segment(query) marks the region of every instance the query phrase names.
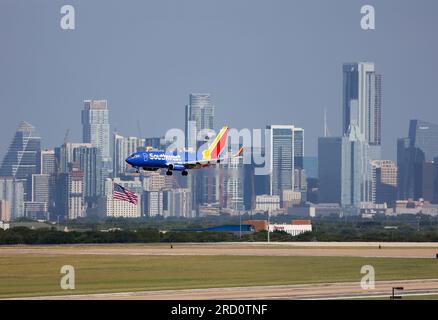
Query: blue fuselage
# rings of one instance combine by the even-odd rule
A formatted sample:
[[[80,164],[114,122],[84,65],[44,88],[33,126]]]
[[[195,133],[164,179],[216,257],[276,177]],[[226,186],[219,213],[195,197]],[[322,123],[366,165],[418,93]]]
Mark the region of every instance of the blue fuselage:
[[[173,170],[181,171],[185,169],[185,163],[203,159],[202,153],[188,152],[182,152],[166,153],[163,151],[142,151],[133,154],[124,160],[132,166],[138,168],[148,169],[165,168],[169,168],[169,167]]]

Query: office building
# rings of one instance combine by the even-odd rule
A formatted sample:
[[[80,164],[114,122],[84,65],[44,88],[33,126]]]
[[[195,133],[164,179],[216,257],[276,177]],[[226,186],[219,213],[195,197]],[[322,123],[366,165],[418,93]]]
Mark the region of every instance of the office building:
[[[369,146],[368,151],[370,160],[378,160],[381,156],[381,143],[382,139],[381,120],[382,96],[382,76],[376,73],[374,63],[368,62],[360,62],[358,63],[347,63],[343,65],[343,135],[347,134],[350,126],[354,121],[357,124],[359,132],[365,139]]]
[[[185,146],[187,150],[202,152],[201,147],[207,145],[210,139],[215,136],[214,127],[214,112],[215,108],[211,102],[211,97],[209,93],[193,93],[189,95],[189,104],[185,106]],[[221,186],[221,178],[217,176],[218,171],[210,168],[205,170],[198,170],[190,173],[187,179],[187,188],[191,189],[192,199],[192,204],[197,212],[199,204],[210,204],[218,201],[219,195],[217,192]],[[186,159],[190,161],[195,159]]]
[[[225,165],[224,188],[224,192],[222,196],[224,197],[225,208],[230,209],[234,213],[245,210],[244,197],[244,181],[243,158],[233,158]]]
[[[110,159],[110,154],[109,131],[110,130],[109,119],[109,111],[107,107],[107,100],[86,100],[84,103],[84,109],[82,112],[83,140],[84,143],[90,143],[101,151],[103,159]]]
[[[291,208],[291,207],[300,205],[303,201],[302,197],[302,193],[292,190],[283,190],[283,194],[282,199],[283,199],[282,204],[282,208],[287,209]]]
[[[36,173],[39,174],[46,174],[51,175],[56,173],[56,161],[54,148],[50,150],[40,150],[37,155],[37,161],[38,159]]]
[[[84,194],[86,201],[89,204],[97,201],[97,197],[104,195],[104,178],[103,180],[104,171],[102,163],[101,154],[98,149],[99,148],[88,146],[80,146],[73,149],[73,162],[78,164],[80,169],[84,174]]]
[[[280,196],[276,195],[257,195],[256,198],[256,203],[255,210],[258,211],[268,212],[272,212],[276,211],[280,209]]]
[[[52,209],[54,206],[54,193],[55,191],[53,183],[55,180],[55,176],[47,174],[33,174],[32,177],[32,198],[30,202],[25,202],[25,216],[28,218],[49,220],[49,209]]]
[[[37,174],[38,162],[37,155],[41,148],[41,139],[34,127],[23,120],[17,130],[0,167],[0,177],[11,177],[24,181],[24,197],[25,201],[30,201],[32,195],[31,184],[32,174]]]
[[[190,190],[185,188],[177,189],[166,191],[164,195],[164,213],[165,217],[175,217],[194,218],[194,213],[192,207],[192,198]]]
[[[48,216],[48,207],[46,202],[35,202],[31,201],[33,202],[24,202],[24,214],[26,218],[34,220],[47,220]]]
[[[80,218],[86,216],[85,195],[85,191],[84,172],[80,170],[78,163],[69,163],[69,173],[60,173],[57,178],[55,217],[54,215],[52,218],[68,219],[69,220]]]
[[[163,139],[159,137],[148,137],[145,139],[144,146],[149,147],[156,150],[160,150],[162,147],[162,141]]]
[[[318,178],[318,157],[310,156],[305,156],[303,160],[304,164],[303,166],[305,170],[307,178],[316,179]]]
[[[141,206],[139,202],[139,204],[135,204],[117,199],[114,199],[113,195],[108,195],[102,199],[106,202],[103,208],[103,212],[105,217],[124,218],[137,218],[141,217]]]
[[[206,93],[192,93],[189,97],[189,104],[185,108],[185,130],[186,140],[185,147],[195,149],[199,146],[199,142],[203,142],[208,141],[211,136],[206,139],[204,135],[209,135],[214,128],[214,106],[212,106],[210,94]]]
[[[6,201],[9,209],[9,216],[10,220],[14,220],[20,218],[24,216],[24,191],[25,181],[16,179],[12,177],[0,177],[0,200]]]
[[[412,199],[417,200],[424,197],[423,182],[424,173],[430,165],[426,162],[433,162],[434,158],[438,157],[438,125],[428,122],[420,120],[411,120],[409,127],[409,134],[407,138],[398,139],[397,148],[398,184],[398,191],[399,199],[405,200]]]
[[[130,155],[138,151],[146,146],[146,142],[145,139],[136,137],[125,137],[116,133],[115,132],[113,139],[113,171],[114,177],[119,177],[128,170],[130,166],[124,160]]]
[[[0,200],[0,222],[9,222],[10,220],[11,214],[9,205],[8,201],[4,200]]]
[[[270,194],[282,197],[282,190],[289,190],[294,188],[294,181],[295,167],[303,169],[304,145],[304,130],[300,128],[297,128],[292,125],[272,125],[266,127],[269,131],[270,145],[270,184]]]
[[[57,173],[69,173],[69,164],[75,161],[75,150],[81,148],[91,148],[93,147],[91,143],[65,143],[60,147],[54,149],[55,156],[55,160],[57,167]]]
[[[107,177],[107,170],[104,166],[102,159],[101,153],[97,147],[95,147],[90,143],[64,143],[61,147],[55,148],[55,157],[59,173],[69,174],[70,170],[70,164],[75,163],[84,175],[84,195],[87,209],[91,209],[95,207],[97,203],[97,198],[104,194],[104,182]]]
[[[357,125],[352,124],[347,136],[341,137],[325,137],[319,138],[318,147],[319,184],[318,193],[318,199],[319,203],[339,203],[343,207],[359,208],[361,202],[371,202],[371,169],[368,154],[368,143],[366,142]]]
[[[145,191],[143,192],[142,201],[142,212],[143,216],[153,217],[158,216],[163,216],[164,192],[162,191]]]
[[[145,172],[143,178],[143,186],[144,190],[149,191],[155,191],[162,190],[166,188],[166,177],[168,176],[162,175],[158,172]]]
[[[318,142],[318,203],[332,203],[341,204],[342,200],[342,192],[347,189],[347,182],[345,177],[343,177],[344,170],[342,170],[343,164],[347,162],[348,156],[348,139],[345,137],[319,137]]]
[[[387,203],[388,207],[393,207],[397,198],[397,166],[395,162],[391,160],[371,160],[372,178],[372,203],[381,204]]]
[[[82,110],[82,117],[83,139],[83,143],[89,143],[94,147],[98,148],[101,154],[101,158],[102,168],[101,173],[103,181],[111,175],[113,170],[110,149],[110,135],[109,112],[107,105],[107,100],[84,100],[84,110]]]
[[[35,174],[33,175],[32,176],[32,196],[31,201],[34,202],[43,202],[47,204],[47,206],[50,202],[50,192],[52,191],[50,187],[51,179],[51,175],[47,174]]]
[[[307,177],[306,172],[305,170],[300,168],[294,170],[294,186],[293,190],[301,194],[301,201],[306,203],[307,199]]]

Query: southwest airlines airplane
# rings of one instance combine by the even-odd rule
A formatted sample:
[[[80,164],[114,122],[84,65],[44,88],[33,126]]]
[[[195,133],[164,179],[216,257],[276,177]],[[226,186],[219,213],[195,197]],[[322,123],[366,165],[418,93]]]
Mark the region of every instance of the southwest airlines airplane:
[[[185,151],[183,152],[165,153],[164,151],[152,150],[137,152],[128,157],[125,161],[133,167],[139,172],[140,168],[147,171],[155,171],[159,169],[167,169],[166,175],[172,175],[172,171],[182,171],[182,176],[187,176],[188,172],[187,169],[198,169],[210,166],[218,163],[231,157],[219,158],[226,144],[228,136],[229,128],[225,125],[221,130],[208,149],[203,151],[202,153]],[[230,158],[240,157],[243,152],[243,147],[241,147],[237,154]]]

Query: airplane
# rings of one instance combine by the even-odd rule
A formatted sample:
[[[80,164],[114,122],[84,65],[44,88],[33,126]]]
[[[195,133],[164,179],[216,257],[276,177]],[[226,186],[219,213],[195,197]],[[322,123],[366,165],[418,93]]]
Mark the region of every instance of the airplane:
[[[171,176],[173,171],[181,171],[183,176],[188,176],[188,169],[199,169],[218,164],[222,161],[232,158],[240,157],[244,151],[242,146],[235,155],[221,158],[221,154],[224,150],[227,141],[229,130],[228,126],[224,126],[209,147],[201,153],[186,151],[181,152],[165,153],[164,151],[147,149],[147,150],[134,153],[125,159],[128,164],[137,169],[137,173],[142,169],[148,171],[156,171],[160,169],[167,169],[166,175]]]

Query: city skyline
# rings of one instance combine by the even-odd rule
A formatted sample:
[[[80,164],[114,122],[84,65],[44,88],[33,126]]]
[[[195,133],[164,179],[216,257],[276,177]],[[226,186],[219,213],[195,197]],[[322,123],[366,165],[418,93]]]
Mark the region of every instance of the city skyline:
[[[342,84],[339,67],[343,63],[354,61],[373,61],[379,73],[384,76],[383,105],[383,119],[391,119],[391,125],[382,125],[384,159],[396,159],[396,139],[406,133],[408,120],[436,118],[438,112],[434,105],[434,78],[438,67],[435,59],[438,49],[432,39],[438,23],[433,14],[438,4],[413,5],[405,1],[376,2],[377,30],[365,32],[359,26],[361,1],[341,1],[336,6],[320,1],[280,1],[274,6],[258,1],[233,3],[233,10],[228,10],[227,4],[187,0],[184,4],[172,1],[147,5],[139,1],[125,6],[115,5],[112,1],[100,2],[73,1],[77,11],[77,29],[69,33],[59,29],[59,2],[54,1],[43,7],[32,3],[22,4],[10,0],[1,3],[0,36],[5,46],[0,66],[4,71],[0,77],[0,103],[8,115],[0,118],[0,157],[4,156],[16,124],[23,119],[39,128],[45,148],[61,144],[66,128],[71,128],[71,140],[80,141],[81,131],[77,121],[83,99],[107,99],[113,121],[111,132],[116,129],[127,136],[137,136],[137,119],[145,136],[158,136],[169,128],[183,128],[184,102],[189,92],[209,92],[214,97],[217,115],[215,121],[217,126],[226,123],[237,128],[264,128],[267,123],[292,123],[306,129],[307,155],[316,155],[317,138],[323,135],[323,109],[328,109],[328,125],[333,137],[341,134]],[[187,35],[192,39],[198,39],[204,50],[199,50],[200,45],[187,45]],[[121,60],[121,50],[128,52],[130,58]],[[84,53],[83,48],[100,48]],[[21,16],[23,20],[13,20],[13,16]],[[22,21],[32,21],[32,28]],[[396,5],[398,15],[392,15]],[[386,41],[390,33],[392,41]],[[106,7],[104,15],[100,9]]]

